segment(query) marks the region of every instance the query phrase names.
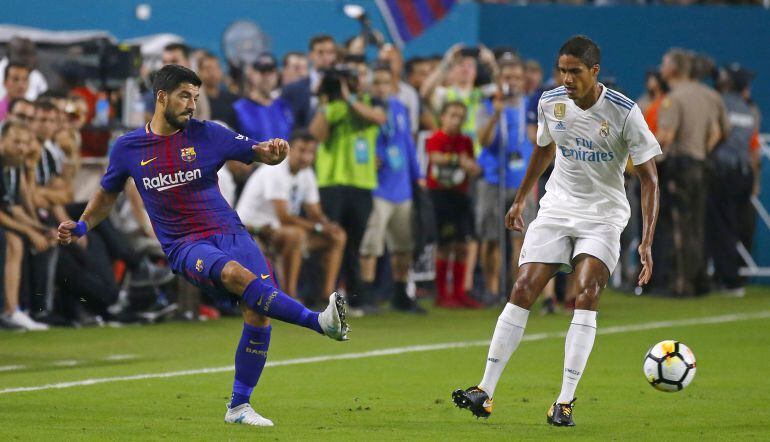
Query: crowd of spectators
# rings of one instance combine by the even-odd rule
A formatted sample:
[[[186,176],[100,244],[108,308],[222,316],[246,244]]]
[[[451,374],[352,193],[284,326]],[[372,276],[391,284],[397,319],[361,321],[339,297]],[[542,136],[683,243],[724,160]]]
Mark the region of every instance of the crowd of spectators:
[[[275,167],[227,163],[220,172],[220,189],[274,265],[282,289],[309,305],[322,304],[335,289],[349,293],[352,315],[378,314],[386,302],[396,311],[424,314],[419,297],[433,297],[440,308],[480,308],[503,300],[515,273],[523,236],[509,231],[501,242],[500,223],[521,182],[534,148],[539,96],[560,84],[558,68],[547,78],[538,62],[521,58],[515,49],[453,46],[442,55],[403,59],[402,52],[388,44],[378,48],[375,57],[367,58],[366,40],[359,35],[342,44],[325,34],[311,38],[307,52],[287,52],[280,61],[267,52],[248,65],[224,69],[217,55],[174,42],[163,49],[162,64],[180,64],[198,72],[202,82],[195,118],[213,120],[257,141],[276,137],[290,140],[292,149],[286,161]],[[37,69],[34,43],[18,37],[7,44],[7,54],[0,62],[0,156],[2,163],[0,230],[1,327],[41,331],[52,325],[82,325],[115,322],[152,321],[172,315],[191,320],[238,312],[232,301],[207,297],[169,272],[138,193],[130,180],[113,216],[75,244],[57,248],[54,228],[62,219],[77,219],[89,194],[81,176],[83,134],[99,115],[95,98],[104,94],[81,81],[63,82],[63,90],[49,90],[47,80]],[[759,114],[750,96],[751,72],[733,63],[718,69],[707,56],[673,48],[662,58],[660,70],[648,73],[645,93],[637,102],[665,152],[659,163],[661,196],[660,219],[655,247],[655,274],[649,292],[680,296],[700,295],[716,288],[740,295],[744,282],[737,272],[742,262],[735,243],[751,249],[752,213],[748,198],[759,191]],[[639,184],[629,167],[625,181],[634,214],[623,236],[623,251],[615,280],[621,289],[632,290],[638,268],[634,249],[640,235]],[[552,312],[561,300],[569,307],[571,281],[562,277],[547,287],[543,311]],[[529,198],[525,221],[534,219],[548,173]],[[151,118],[155,101],[150,88],[142,98],[146,119]],[[121,106],[114,104],[108,118],[117,119]],[[509,269],[507,280],[500,281],[502,267]],[[426,270],[430,278],[411,277]],[[148,87],[150,74],[140,80]]]

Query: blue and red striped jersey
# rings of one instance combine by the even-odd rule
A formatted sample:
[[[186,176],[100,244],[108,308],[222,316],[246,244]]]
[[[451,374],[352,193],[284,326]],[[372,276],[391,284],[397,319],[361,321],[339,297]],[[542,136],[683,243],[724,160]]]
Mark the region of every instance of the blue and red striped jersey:
[[[162,136],[152,133],[148,124],[117,139],[110,154],[109,166],[100,183],[107,192],[116,193],[122,191],[128,177],[132,177],[141,196],[157,237],[166,253],[170,254],[175,248],[184,243],[201,239],[211,235],[244,232],[245,228],[235,211],[227,203],[219,190],[217,172],[227,160],[237,160],[248,164],[256,160],[252,146],[258,142],[235,133],[215,123],[191,119],[184,129],[171,136]]]

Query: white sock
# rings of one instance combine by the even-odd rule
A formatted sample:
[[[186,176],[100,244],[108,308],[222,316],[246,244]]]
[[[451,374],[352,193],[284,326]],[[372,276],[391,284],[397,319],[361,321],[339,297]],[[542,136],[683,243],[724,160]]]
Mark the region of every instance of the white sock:
[[[495,328],[490,346],[484,376],[478,387],[487,393],[491,399],[496,386],[507,363],[521,341],[530,311],[508,302],[499,317]]]
[[[568,403],[573,400],[578,383],[584,370],[594,342],[596,331],[596,311],[576,309],[565,340],[565,358],[563,376],[563,382],[561,392],[557,400],[558,403]]]

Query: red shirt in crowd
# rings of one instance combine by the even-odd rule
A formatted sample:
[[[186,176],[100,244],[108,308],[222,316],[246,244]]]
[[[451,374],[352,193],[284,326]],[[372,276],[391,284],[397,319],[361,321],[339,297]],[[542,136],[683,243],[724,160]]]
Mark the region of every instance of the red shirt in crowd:
[[[455,190],[466,194],[468,190],[468,178],[467,174],[460,166],[460,156],[465,155],[471,158],[474,158],[473,144],[471,139],[467,136],[461,133],[454,135],[449,135],[438,129],[426,142],[426,151],[429,157],[434,152],[438,152],[448,157],[450,161],[449,164],[441,166],[434,164],[429,158],[427,180],[427,188],[434,189]]]

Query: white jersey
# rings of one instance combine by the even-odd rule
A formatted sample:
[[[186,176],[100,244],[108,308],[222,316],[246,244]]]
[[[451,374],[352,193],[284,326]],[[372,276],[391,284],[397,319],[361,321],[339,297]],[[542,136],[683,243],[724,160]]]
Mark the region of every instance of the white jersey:
[[[625,194],[623,172],[628,160],[629,154],[634,165],[639,165],[662,153],[659,144],[649,129],[638,106],[625,96],[600,84],[602,91],[596,103],[587,110],[580,109],[568,96],[563,86],[543,93],[538,106],[537,144],[544,147],[554,142],[556,146],[555,167],[546,185],[546,193],[541,200],[538,215],[570,219],[574,218],[610,224],[623,231],[630,216],[630,208]]]

